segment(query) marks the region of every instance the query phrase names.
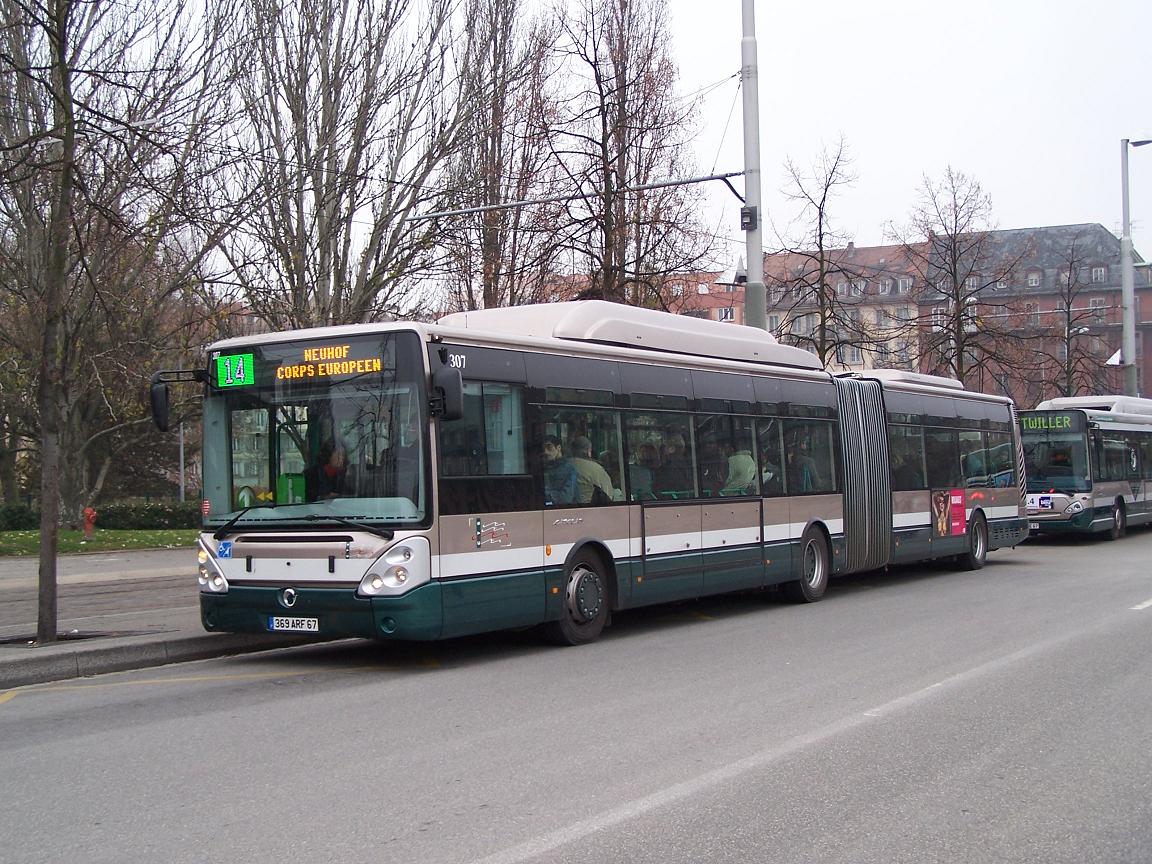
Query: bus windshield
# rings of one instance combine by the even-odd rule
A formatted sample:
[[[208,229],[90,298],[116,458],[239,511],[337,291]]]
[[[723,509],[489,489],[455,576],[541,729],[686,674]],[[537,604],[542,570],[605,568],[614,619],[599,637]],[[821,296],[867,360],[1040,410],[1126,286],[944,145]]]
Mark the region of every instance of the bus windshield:
[[[208,390],[204,410],[204,526],[218,526],[236,518],[237,526],[250,529],[262,523],[282,527],[299,518],[302,524],[323,524],[323,517],[394,526],[422,523],[428,511],[427,417],[419,339],[416,334],[403,332],[254,346],[214,353],[210,361]]]
[[[1091,489],[1088,451],[1084,417],[1079,412],[1028,412],[1021,415],[1022,439],[1026,468],[1028,492],[1085,492]]]

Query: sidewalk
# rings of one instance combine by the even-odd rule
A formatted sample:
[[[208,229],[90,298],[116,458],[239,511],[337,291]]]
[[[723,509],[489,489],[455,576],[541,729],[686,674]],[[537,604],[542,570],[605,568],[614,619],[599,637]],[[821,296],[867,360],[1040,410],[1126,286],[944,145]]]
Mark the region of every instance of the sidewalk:
[[[58,563],[60,610],[58,617],[59,642],[33,647],[27,640],[35,635],[37,562],[34,558],[0,558],[0,654],[0,691],[20,686],[317,642],[302,636],[206,633],[200,624],[193,548],[184,549],[61,556]]]

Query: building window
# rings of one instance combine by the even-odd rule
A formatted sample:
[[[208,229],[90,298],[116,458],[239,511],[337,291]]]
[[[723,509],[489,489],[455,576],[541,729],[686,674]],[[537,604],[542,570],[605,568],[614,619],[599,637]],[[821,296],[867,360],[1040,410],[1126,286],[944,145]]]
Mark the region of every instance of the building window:
[[[1027,283],[1028,287],[1039,287],[1041,279],[1040,273],[1037,271],[1030,271],[1027,276]]]
[[[878,280],[877,285],[877,293],[880,295],[887,295],[891,293],[892,280],[888,278]]]
[[[724,322],[734,321],[734,307],[721,307],[717,309],[717,320]]]
[[[1025,313],[1026,323],[1030,326],[1039,326],[1039,313],[1036,304],[1030,303],[1025,304]]]
[[[866,289],[866,280],[857,280],[852,283],[852,294],[855,296],[863,296]]]
[[[910,292],[912,287],[912,279],[909,277],[899,277],[897,285],[898,293],[902,294],[906,294]]]
[[[838,282],[836,285],[836,294],[840,296],[845,296],[847,292],[848,286],[848,282]]]
[[[947,323],[947,311],[945,307],[939,306],[933,308],[931,314],[931,325],[934,329],[939,330],[944,329]]]
[[[1089,308],[1095,317],[1095,323],[1103,323],[1105,316],[1105,298],[1101,297],[1093,297],[1089,299]]]
[[[874,319],[875,327],[879,330],[885,329],[887,326],[889,317],[887,311],[882,309],[876,309],[874,315]]]
[[[769,315],[767,319],[768,328],[769,332],[778,333],[780,326],[780,315]]]
[[[912,316],[911,307],[902,306],[897,308],[896,312],[896,316],[898,320],[907,322],[911,320]]]
[[[1092,268],[1091,273],[1091,282],[1095,284],[1102,284],[1106,282],[1107,278],[1107,267],[1103,266],[1097,266]]]
[[[964,281],[964,287],[966,291],[971,292],[978,290],[980,281],[978,276],[969,276]]]
[[[995,284],[995,290],[1002,291],[1007,287],[1005,280],[998,280]]]

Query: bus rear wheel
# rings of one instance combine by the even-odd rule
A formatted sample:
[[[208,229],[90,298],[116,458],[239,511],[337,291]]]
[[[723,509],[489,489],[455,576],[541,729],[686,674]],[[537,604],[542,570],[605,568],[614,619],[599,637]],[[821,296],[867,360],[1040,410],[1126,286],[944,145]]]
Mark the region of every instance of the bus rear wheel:
[[[781,589],[786,599],[796,603],[811,603],[820,600],[826,591],[830,574],[831,560],[828,544],[822,531],[815,526],[810,526],[805,532],[801,541],[801,578],[794,581],[783,583]]]
[[[602,563],[594,553],[584,553],[573,561],[566,574],[564,603],[559,619],[544,625],[543,631],[546,638],[555,644],[572,646],[592,642],[600,636],[608,617],[610,601],[609,583]]]
[[[1108,535],[1110,540],[1116,540],[1122,538],[1126,532],[1126,514],[1123,505],[1118,499],[1114,504],[1112,510],[1112,520]]]
[[[988,528],[984,515],[977,513],[969,523],[968,532],[968,551],[956,557],[961,569],[972,571],[981,569],[986,564],[988,549]]]

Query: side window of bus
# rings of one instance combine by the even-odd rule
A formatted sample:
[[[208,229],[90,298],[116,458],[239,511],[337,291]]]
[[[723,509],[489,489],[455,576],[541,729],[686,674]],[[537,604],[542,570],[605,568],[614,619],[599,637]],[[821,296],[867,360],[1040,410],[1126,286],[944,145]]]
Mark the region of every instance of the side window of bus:
[[[759,482],[753,437],[753,418],[734,415],[713,414],[697,416],[696,422],[697,462],[700,494],[704,497],[759,495]]]
[[[534,469],[542,487],[544,506],[581,506],[609,504],[624,500],[623,461],[619,413],[613,410],[562,408],[552,405],[533,405],[533,434],[539,443]]]
[[[632,411],[625,414],[629,441],[629,464],[639,466],[630,493],[633,500],[673,500],[690,499],[697,496],[697,472],[691,420],[689,415],[677,412],[656,412]],[[644,485],[650,482],[649,490],[644,492]]]
[[[1098,475],[1096,479],[1110,481],[1122,481],[1128,479],[1130,456],[1128,444],[1122,433],[1110,432],[1102,432],[1096,437]]]
[[[1017,485],[1016,466],[1012,435],[1006,432],[989,431],[984,433],[989,463],[990,485],[997,487],[1013,487]]]
[[[532,481],[527,470],[526,445],[523,422],[523,395],[520,386],[497,382],[469,382],[464,383],[464,416],[459,420],[439,423],[439,462],[441,510],[444,515],[491,511],[516,511],[533,509]]]
[[[926,489],[925,481],[923,433],[921,428],[913,426],[891,425],[890,430],[890,459],[892,478],[892,487],[894,491],[906,491]]]
[[[963,430],[958,433],[958,440],[960,456],[960,461],[965,487],[980,487],[992,485],[990,478],[991,472],[988,463],[989,455],[983,445],[983,437],[981,432],[976,430]]]
[[[956,431],[936,428],[925,429],[925,450],[928,486],[931,489],[958,488],[962,482],[960,467],[958,440]]]
[[[834,451],[833,422],[787,419],[784,423],[784,445],[786,492],[790,495],[834,492],[837,486]]]
[[[756,425],[758,446],[760,460],[759,466],[763,495],[771,497],[784,495],[784,482],[783,467],[785,463],[783,451],[782,421],[778,418],[766,418],[758,420]]]

